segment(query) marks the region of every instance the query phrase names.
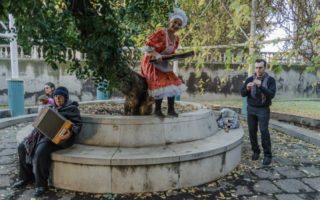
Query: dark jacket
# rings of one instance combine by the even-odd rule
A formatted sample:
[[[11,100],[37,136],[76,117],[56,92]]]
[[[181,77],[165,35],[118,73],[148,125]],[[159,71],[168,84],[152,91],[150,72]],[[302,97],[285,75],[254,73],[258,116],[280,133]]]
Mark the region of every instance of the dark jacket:
[[[67,140],[57,145],[61,148],[67,148],[74,144],[75,138],[80,132],[81,131],[82,123],[79,109],[78,108],[79,104],[77,102],[73,102],[69,100],[65,105],[59,108],[55,107],[55,105],[50,106],[51,108],[55,110],[61,115],[65,118],[69,120],[73,123],[72,132],[72,136]],[[35,150],[36,146],[41,143],[51,143],[51,140],[43,135],[41,132],[36,129],[32,129],[34,130],[25,138],[23,142],[27,153],[26,160],[27,163],[31,163]]]
[[[68,147],[74,144],[75,140],[75,137],[80,133],[82,125],[82,122],[79,109],[79,105],[78,102],[69,100],[62,107],[58,108],[54,106],[53,109],[54,109],[61,115],[65,118],[69,120],[73,123],[72,132],[72,136],[67,140],[61,144],[64,148]]]
[[[272,103],[272,97],[273,99],[276,93],[276,83],[274,78],[270,76],[269,76],[267,84],[267,87],[264,87],[262,83],[263,83],[264,80],[262,80],[261,86],[257,88],[256,94],[256,98],[252,98],[250,93],[251,92],[247,90],[246,87],[248,83],[253,81],[254,79],[252,75],[251,77],[247,78],[244,84],[242,85],[241,90],[241,96],[243,97],[247,97],[247,103],[249,106],[258,107],[267,107],[271,105]],[[263,104],[262,101],[262,95],[263,93],[266,97],[266,100]]]

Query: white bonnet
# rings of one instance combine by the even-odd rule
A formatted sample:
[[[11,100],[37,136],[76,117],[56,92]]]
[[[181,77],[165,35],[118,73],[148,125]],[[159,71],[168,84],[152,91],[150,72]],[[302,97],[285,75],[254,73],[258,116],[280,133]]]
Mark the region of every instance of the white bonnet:
[[[182,22],[182,26],[181,26],[182,28],[186,26],[188,21],[188,18],[183,10],[179,8],[174,8],[173,12],[169,14],[169,18],[171,22],[172,20],[176,19],[180,19]]]

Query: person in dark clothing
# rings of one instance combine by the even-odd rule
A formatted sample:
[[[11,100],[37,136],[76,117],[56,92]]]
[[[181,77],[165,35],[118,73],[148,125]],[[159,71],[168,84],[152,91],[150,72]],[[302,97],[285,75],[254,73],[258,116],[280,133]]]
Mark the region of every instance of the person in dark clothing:
[[[270,76],[265,72],[266,68],[266,61],[262,59],[257,59],[255,62],[255,74],[247,78],[245,82],[241,88],[241,93],[242,97],[247,97],[247,120],[249,131],[251,146],[253,153],[252,160],[259,160],[260,150],[257,139],[258,124],[260,129],[261,137],[261,141],[264,153],[263,165],[269,165],[272,160],[271,145],[270,136],[269,132],[268,127],[270,116],[270,109],[271,101],[274,97],[276,93],[276,83],[274,78]]]
[[[79,104],[77,102],[69,100],[69,94],[67,88],[63,87],[58,87],[54,92],[54,104],[51,108],[67,119],[71,121],[73,125],[72,129],[68,130],[61,138],[63,142],[60,144],[55,144],[49,139],[42,134],[35,128],[18,146],[19,163],[20,167],[19,176],[20,180],[16,182],[13,186],[14,188],[18,188],[22,187],[26,185],[30,182],[34,180],[35,182],[35,191],[34,196],[40,196],[47,190],[48,184],[49,171],[51,164],[51,153],[61,149],[67,148],[73,145],[75,140],[76,135],[81,131],[82,123],[79,109],[78,108]]]

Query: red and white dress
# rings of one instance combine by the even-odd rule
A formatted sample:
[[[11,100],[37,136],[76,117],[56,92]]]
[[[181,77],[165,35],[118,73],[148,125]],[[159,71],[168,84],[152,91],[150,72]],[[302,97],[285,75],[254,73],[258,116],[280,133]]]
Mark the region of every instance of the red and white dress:
[[[171,67],[167,61],[160,62],[162,63],[152,64],[150,62],[151,56],[146,53],[144,54],[141,64],[141,71],[142,75],[146,78],[148,86],[149,95],[154,97],[156,99],[161,99],[167,97],[177,96],[184,92],[187,88],[178,77],[174,74],[172,65]],[[174,54],[176,49],[178,48],[179,42],[179,38],[176,36],[174,41],[169,40],[167,29],[161,29],[150,36],[147,41],[146,46],[149,50],[149,51],[154,50],[163,55]]]

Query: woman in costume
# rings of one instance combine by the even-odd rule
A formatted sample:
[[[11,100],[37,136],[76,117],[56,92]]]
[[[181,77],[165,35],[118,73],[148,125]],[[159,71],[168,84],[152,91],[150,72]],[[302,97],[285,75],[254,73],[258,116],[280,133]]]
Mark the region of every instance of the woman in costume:
[[[168,103],[168,115],[178,117],[178,115],[174,108],[174,104],[175,96],[179,95],[186,90],[186,87],[178,77],[174,74],[172,66],[169,65],[168,61],[163,61],[162,57],[166,55],[174,54],[179,44],[179,38],[175,34],[177,31],[186,26],[188,19],[184,11],[178,8],[175,8],[173,13],[170,13],[169,18],[169,26],[154,33],[149,37],[144,48],[145,53],[143,59],[141,63],[141,73],[146,79],[148,86],[148,91],[150,95],[155,98],[155,115],[161,117],[165,117],[161,110],[161,106],[163,98],[167,97]],[[158,61],[153,64],[148,61],[154,58]]]

